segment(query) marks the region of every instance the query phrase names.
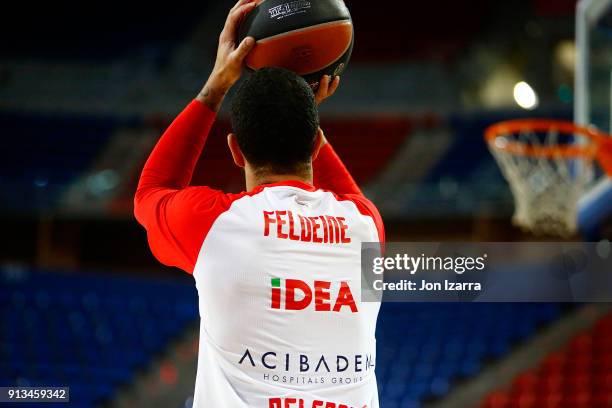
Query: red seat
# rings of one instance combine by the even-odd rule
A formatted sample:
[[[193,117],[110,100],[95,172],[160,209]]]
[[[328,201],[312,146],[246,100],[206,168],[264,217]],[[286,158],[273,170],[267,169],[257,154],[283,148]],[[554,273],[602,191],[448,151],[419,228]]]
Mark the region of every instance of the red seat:
[[[603,318],[589,330],[577,335],[562,349],[551,354],[543,360],[538,367],[517,376],[507,392],[496,392],[489,395],[483,402],[482,407],[491,408],[497,407],[526,408],[595,408],[612,407],[612,313]]]

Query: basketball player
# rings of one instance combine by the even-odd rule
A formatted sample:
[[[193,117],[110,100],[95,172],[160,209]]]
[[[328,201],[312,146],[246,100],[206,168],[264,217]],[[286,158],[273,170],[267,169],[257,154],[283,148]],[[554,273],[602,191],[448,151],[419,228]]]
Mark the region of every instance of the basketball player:
[[[324,77],[316,95],[302,78],[286,70],[269,68],[253,73],[244,81],[231,102],[232,133],[227,140],[235,164],[245,169],[246,193],[230,194],[203,186],[188,186],[216,114],[228,90],[240,77],[244,59],[255,43],[251,37],[235,45],[236,29],[244,15],[256,5],[254,1],[240,0],[231,10],[221,35],[215,66],[202,91],[169,126],[146,162],[135,197],[135,216],[146,229],[151,250],[161,262],[193,274],[198,292],[201,321],[198,368],[193,407],[250,408],[348,408],[379,407],[375,374],[375,325],[380,304],[360,302],[360,242],[384,242],[383,224],[375,206],[365,198],[319,128],[317,104],[335,92],[340,80]]]

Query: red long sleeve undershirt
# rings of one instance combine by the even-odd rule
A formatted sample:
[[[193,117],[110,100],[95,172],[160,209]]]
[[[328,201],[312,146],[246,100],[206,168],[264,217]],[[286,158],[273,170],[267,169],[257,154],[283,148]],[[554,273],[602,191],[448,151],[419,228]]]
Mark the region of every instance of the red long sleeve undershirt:
[[[190,187],[189,184],[215,118],[216,114],[201,102],[194,99],[173,122],[162,136],[147,161],[141,174],[134,202],[134,211],[136,219],[146,228],[150,246],[156,257],[164,264],[178,267],[191,273],[195,264],[201,244],[207,232],[218,215],[228,209],[231,202],[249,193],[230,194],[204,186]],[[378,214],[373,205],[366,200],[352,177],[329,143],[320,148],[319,156],[313,161],[314,186],[341,195],[352,196],[371,212]],[[381,221],[377,219],[376,223],[382,225]]]

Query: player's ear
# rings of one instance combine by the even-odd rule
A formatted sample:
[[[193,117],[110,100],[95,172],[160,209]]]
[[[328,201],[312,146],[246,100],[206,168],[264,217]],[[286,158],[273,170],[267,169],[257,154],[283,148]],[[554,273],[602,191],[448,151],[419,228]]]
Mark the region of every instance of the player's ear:
[[[245,159],[237,141],[235,134],[231,133],[227,137],[228,145],[234,162],[238,167],[245,168]]]
[[[316,134],[315,139],[314,147],[312,155],[312,161],[316,160],[320,150],[326,142],[322,129],[319,127]]]

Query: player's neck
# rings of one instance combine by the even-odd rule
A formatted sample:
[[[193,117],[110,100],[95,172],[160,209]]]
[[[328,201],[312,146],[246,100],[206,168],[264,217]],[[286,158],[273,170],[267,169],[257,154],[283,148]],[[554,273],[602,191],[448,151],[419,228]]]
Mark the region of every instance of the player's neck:
[[[245,174],[247,191],[251,191],[256,187],[261,185],[270,184],[286,181],[299,181],[313,185],[313,178],[312,171],[305,172],[304,174],[258,174],[246,168]]]

